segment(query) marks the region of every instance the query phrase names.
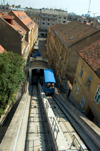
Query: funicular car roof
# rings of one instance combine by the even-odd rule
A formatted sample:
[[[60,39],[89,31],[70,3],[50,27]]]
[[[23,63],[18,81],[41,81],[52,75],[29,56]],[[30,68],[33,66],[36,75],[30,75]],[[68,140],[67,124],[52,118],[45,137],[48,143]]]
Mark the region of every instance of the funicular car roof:
[[[44,77],[46,83],[50,82],[51,83],[56,83],[54,75],[53,70],[49,69],[44,69],[44,75],[45,79]]]

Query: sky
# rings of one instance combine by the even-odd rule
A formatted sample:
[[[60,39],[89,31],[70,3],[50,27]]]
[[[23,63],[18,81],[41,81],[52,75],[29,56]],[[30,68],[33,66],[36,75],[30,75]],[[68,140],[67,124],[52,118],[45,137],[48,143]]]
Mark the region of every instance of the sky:
[[[90,14],[90,15],[94,17],[96,16],[100,16],[100,0],[0,0],[0,4],[7,4],[8,1],[8,4],[13,5],[13,4],[18,5],[22,5],[20,6],[25,8],[26,7],[39,8],[37,9],[42,8],[49,8],[66,10],[69,12],[67,13],[72,12],[73,12],[77,14],[78,15],[87,14],[89,8]]]

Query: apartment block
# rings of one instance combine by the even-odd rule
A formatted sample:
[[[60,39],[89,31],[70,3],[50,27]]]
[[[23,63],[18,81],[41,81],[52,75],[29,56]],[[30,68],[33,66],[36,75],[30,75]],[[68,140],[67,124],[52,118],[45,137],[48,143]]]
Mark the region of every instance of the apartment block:
[[[53,67],[57,77],[59,80],[60,84],[64,86],[66,82],[66,80],[69,80],[71,83],[72,85],[74,78],[74,76],[76,72],[79,56],[76,52],[82,49],[98,39],[100,39],[100,31],[93,28],[91,26],[85,25],[77,21],[73,21],[68,24],[65,25],[61,24],[53,25],[49,27],[47,39],[47,53],[46,51],[49,61],[49,62],[52,66]]]
[[[65,11],[54,9],[26,9],[26,13],[33,19],[34,19],[35,22],[39,25],[40,35],[40,36],[44,36],[44,38],[47,34],[48,27],[50,26],[58,23],[65,24],[67,23],[68,14],[67,11]]]
[[[72,91],[72,95],[77,105],[78,105],[82,112],[86,113],[85,114],[89,119],[95,123],[100,127],[100,40],[97,40],[88,46],[78,52],[79,58],[78,64],[74,80],[73,85]]]
[[[14,20],[21,26],[26,30],[26,34],[25,39],[29,44],[29,52],[31,52],[36,41],[38,37],[38,25],[32,20],[31,19],[28,15],[27,17],[27,14],[23,11],[10,11],[9,14],[10,15],[14,16]]]
[[[15,53],[17,53],[21,55],[26,58],[27,57],[27,53],[29,45],[27,41],[25,41],[26,30],[23,29],[22,26],[21,26],[15,21],[13,16],[6,15],[2,15],[0,18],[0,43],[6,51],[11,51]]]
[[[38,25],[27,16],[25,12],[21,11],[9,11],[2,13],[1,12],[0,23],[0,44],[8,51],[12,51],[17,53],[23,55],[26,61],[29,54],[30,51],[30,54],[33,49],[34,45],[37,40],[38,36]]]

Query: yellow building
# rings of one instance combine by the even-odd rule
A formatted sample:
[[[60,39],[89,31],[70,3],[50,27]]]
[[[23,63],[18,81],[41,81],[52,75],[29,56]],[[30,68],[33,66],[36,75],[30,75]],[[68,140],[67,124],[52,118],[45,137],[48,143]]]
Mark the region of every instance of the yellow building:
[[[64,25],[62,24],[58,24],[50,26],[49,26],[47,38],[47,54],[49,62],[52,66],[53,69],[56,74],[56,79],[58,79],[59,83],[64,86],[65,89],[67,81],[68,79],[72,85],[74,77],[77,67],[77,65],[79,57],[77,53],[77,51],[81,50],[82,49],[86,46],[98,39],[99,39],[100,35],[100,31],[92,28],[91,27],[81,23],[77,21],[73,21],[68,24]]]
[[[63,43],[63,41],[60,36],[56,36],[56,38],[50,29],[49,29],[48,33],[47,44],[47,50],[46,55],[47,55],[49,60],[50,66],[52,66],[53,69],[57,78],[57,79],[61,85],[64,85],[65,84],[66,76],[66,67],[68,63],[68,57],[69,51],[67,45]]]
[[[33,49],[35,43],[38,37],[38,25],[32,20],[31,19],[29,16],[28,17],[24,11],[10,11],[9,14],[10,15],[14,16],[14,20],[21,26],[26,30],[25,40],[27,41],[29,46],[27,52],[27,56],[28,58],[28,54],[31,53],[31,52]],[[21,30],[20,31],[21,33]]]
[[[78,52],[79,56],[80,56],[79,59],[77,68],[73,84],[72,93],[73,96],[76,103],[89,119],[95,123],[100,127],[100,40],[99,40],[86,47],[82,50]]]
[[[30,49],[30,54],[33,49],[33,47],[38,38],[38,26],[34,21],[34,25],[33,28],[29,31],[29,35],[28,38],[29,36]]]

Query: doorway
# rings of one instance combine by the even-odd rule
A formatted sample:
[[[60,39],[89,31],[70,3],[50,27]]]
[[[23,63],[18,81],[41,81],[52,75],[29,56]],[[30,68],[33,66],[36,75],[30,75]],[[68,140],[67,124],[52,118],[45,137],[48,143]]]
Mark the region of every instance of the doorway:
[[[89,119],[93,122],[95,118],[90,108],[88,108],[88,111],[86,116],[89,118],[87,119]]]

